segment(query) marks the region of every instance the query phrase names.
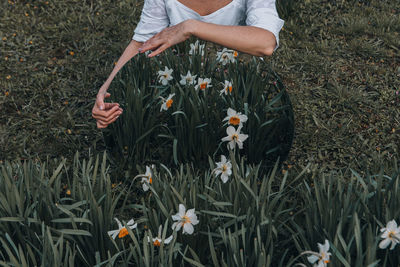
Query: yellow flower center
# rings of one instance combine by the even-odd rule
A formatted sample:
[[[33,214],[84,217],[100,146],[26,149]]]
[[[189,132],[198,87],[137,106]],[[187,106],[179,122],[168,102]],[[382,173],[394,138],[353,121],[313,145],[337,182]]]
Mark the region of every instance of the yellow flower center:
[[[169,108],[172,106],[173,101],[174,100],[170,99],[166,101],[166,105],[168,109]]]
[[[168,74],[164,74],[162,75],[166,80],[168,78]]]
[[[191,77],[187,77],[186,80],[188,83],[191,83],[192,79]]]
[[[118,236],[120,238],[122,238],[128,235],[129,234],[127,229],[125,228],[127,227],[125,227],[121,229]]]
[[[207,86],[207,82],[204,82],[200,84],[200,89],[204,90],[204,88],[205,90]]]
[[[187,223],[191,223],[191,222],[190,218],[186,215],[185,214],[182,218],[183,224]]]
[[[154,246],[159,246],[157,247],[161,246],[161,243],[156,239],[153,243]]]
[[[233,134],[232,136],[232,140],[236,141],[238,138],[238,134]]]
[[[388,234],[388,238],[393,239],[395,239],[395,235],[394,231],[390,231]]]
[[[224,60],[228,58],[228,56],[225,52],[222,56],[222,60],[223,58]]]
[[[71,195],[71,191],[69,190],[67,190],[66,193],[67,195]]]
[[[229,119],[229,123],[232,125],[239,125],[240,123],[240,118],[237,116],[233,116]]]

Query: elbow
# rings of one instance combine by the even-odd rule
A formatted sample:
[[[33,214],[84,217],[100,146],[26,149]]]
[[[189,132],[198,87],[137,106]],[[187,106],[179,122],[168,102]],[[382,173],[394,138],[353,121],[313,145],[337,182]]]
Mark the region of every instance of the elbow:
[[[271,45],[264,47],[261,51],[261,55],[264,56],[272,56],[273,52],[274,52],[275,46],[272,46]]]

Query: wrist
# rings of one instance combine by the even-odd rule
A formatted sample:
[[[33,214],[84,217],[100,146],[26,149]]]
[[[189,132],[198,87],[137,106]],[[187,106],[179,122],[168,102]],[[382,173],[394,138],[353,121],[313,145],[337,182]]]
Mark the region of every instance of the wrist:
[[[196,30],[198,26],[198,21],[193,19],[189,19],[185,21],[184,22],[184,26],[185,28],[184,33],[185,31],[185,36],[188,38],[195,34]]]

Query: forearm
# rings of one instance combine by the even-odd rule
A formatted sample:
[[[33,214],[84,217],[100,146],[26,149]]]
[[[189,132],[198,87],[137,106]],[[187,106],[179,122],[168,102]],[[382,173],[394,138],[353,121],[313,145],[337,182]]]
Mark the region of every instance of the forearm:
[[[276,40],[274,34],[261,28],[250,26],[229,26],[213,24],[194,20],[189,20],[184,23],[187,23],[187,30],[193,35],[201,39],[219,44],[225,47],[229,48],[257,56],[272,55],[274,49],[276,45]]]
[[[115,65],[114,68],[104,84],[103,87],[104,87],[106,91],[107,89],[118,72],[129,60],[137,54],[138,54],[138,50],[142,43],[134,40],[132,40],[126,48],[121,56]]]

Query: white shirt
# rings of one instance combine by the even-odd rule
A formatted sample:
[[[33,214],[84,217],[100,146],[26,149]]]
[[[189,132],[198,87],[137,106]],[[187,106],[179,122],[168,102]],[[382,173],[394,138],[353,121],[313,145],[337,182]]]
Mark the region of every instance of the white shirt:
[[[208,15],[202,16],[177,0],[145,0],[144,6],[142,11],[140,20],[134,32],[133,40],[140,42],[145,42],[153,36],[167,27],[175,25],[189,19],[193,19],[209,23],[224,25],[244,25],[253,26],[265,29],[273,33],[276,39],[277,45],[275,49],[279,46],[279,33],[284,23],[283,19],[280,19],[275,6],[275,0],[234,0],[225,6]]]

